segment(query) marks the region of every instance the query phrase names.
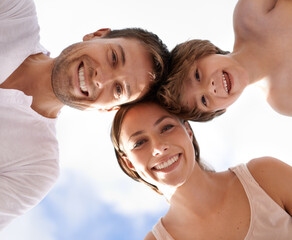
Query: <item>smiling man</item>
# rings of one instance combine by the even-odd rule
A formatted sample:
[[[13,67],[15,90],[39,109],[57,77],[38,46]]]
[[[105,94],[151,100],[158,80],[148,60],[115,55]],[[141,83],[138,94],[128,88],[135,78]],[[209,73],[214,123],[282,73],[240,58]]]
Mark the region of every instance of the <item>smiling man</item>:
[[[58,155],[58,145],[55,127],[57,117],[61,108],[66,105],[83,110],[89,109],[110,110],[124,103],[130,102],[142,97],[163,78],[168,54],[167,48],[155,34],[141,29],[125,29],[119,30],[101,29],[93,33],[84,36],[83,41],[72,45],[67,48],[56,58],[51,58],[48,51],[40,44],[39,29],[35,7],[33,0],[1,0],[0,5],[0,141],[0,229],[4,227],[16,217],[22,214],[40,202],[50,189],[56,180],[59,172]]]
[[[63,51],[61,55],[56,59],[52,73],[52,85],[55,94],[64,104],[81,109],[93,108],[102,109],[109,109],[120,104],[132,101],[143,96],[149,90],[150,82],[154,80],[153,62],[147,49],[140,42],[135,39],[115,38],[110,39],[97,37],[96,36],[103,36],[110,33],[110,29],[102,29],[90,36],[85,37],[86,41],[71,46]]]

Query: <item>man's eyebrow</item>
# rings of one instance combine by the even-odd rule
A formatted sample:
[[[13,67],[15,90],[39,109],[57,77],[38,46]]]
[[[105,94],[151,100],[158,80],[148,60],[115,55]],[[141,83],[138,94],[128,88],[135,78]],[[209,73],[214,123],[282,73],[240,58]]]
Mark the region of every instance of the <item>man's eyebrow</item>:
[[[172,117],[166,115],[164,116],[163,116],[156,121],[153,125],[156,126],[160,123],[165,119],[167,118],[171,118]],[[142,130],[140,130],[134,133],[129,137],[128,141],[130,141],[131,138],[139,135],[144,133],[144,131]]]
[[[130,99],[131,95],[131,88],[129,83],[127,82],[125,82],[124,85],[126,99]]]
[[[123,48],[119,43],[118,48],[120,49],[122,60],[122,65],[125,65],[126,62],[125,53]]]

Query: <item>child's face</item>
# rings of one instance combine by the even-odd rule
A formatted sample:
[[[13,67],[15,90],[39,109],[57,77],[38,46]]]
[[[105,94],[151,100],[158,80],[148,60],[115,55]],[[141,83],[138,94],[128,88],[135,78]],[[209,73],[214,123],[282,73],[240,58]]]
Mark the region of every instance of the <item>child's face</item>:
[[[184,81],[182,91],[183,92],[181,101],[183,105],[191,109],[195,107],[199,108],[202,112],[212,112],[226,108],[235,102],[242,92],[248,83],[248,77],[246,71],[234,60],[230,56],[217,54],[211,54],[196,61],[192,64],[187,79]]]

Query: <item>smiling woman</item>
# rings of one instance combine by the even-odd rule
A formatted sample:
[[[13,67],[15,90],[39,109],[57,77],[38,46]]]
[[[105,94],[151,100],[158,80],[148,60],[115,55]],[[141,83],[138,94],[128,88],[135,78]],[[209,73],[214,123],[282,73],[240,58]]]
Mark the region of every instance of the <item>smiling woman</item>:
[[[186,123],[165,111],[163,115],[159,114],[159,109],[145,103],[142,107],[135,111],[132,110],[132,106],[130,105],[123,106],[117,113],[114,119],[111,135],[119,165],[126,174],[135,180],[143,182],[159,193],[158,187],[153,183],[152,178],[157,178],[157,175],[163,175],[174,169],[180,165],[180,161],[182,156],[180,150],[181,145],[177,150],[165,157],[158,160],[153,160],[160,156],[160,152],[168,149],[169,145],[165,144],[159,145],[153,149],[151,154],[155,157],[148,163],[148,167],[154,175],[148,173],[148,178],[144,178],[139,176],[146,176],[141,169],[141,175],[139,174],[139,170],[135,168],[129,158],[134,158],[136,159],[138,165],[143,169],[146,167],[142,164],[147,162],[149,151],[152,142],[159,141],[156,137],[163,136],[168,139],[168,133],[171,132],[173,137],[176,141],[183,135],[188,133],[183,125],[190,126]],[[150,122],[142,120],[143,118],[139,121],[134,117],[137,114],[143,115],[151,111],[151,115],[156,114],[157,118]],[[193,134],[191,134],[192,142],[189,150],[194,150],[195,158],[199,163],[199,148],[196,140]],[[153,128],[152,135],[148,134],[145,128],[149,129]],[[179,181],[179,176],[173,177],[174,181]],[[187,166],[184,166],[184,170],[191,169]],[[123,121],[123,129],[121,123]]]
[[[126,174],[137,181],[143,182],[157,192],[165,196],[170,204],[170,209],[159,221],[145,239],[149,240],[153,239],[162,240],[183,239],[187,240],[196,239],[214,239],[220,237],[227,239],[244,239],[271,240],[277,238],[287,240],[292,233],[292,195],[289,189],[289,183],[292,179],[292,167],[276,159],[269,157],[265,157],[251,160],[246,165],[242,164],[223,172],[215,172],[206,170],[200,162],[199,149],[190,125],[176,116],[168,112],[156,102],[146,101],[121,107],[115,117],[112,128],[111,135],[119,165]],[[262,205],[261,210],[254,210],[257,205]]]

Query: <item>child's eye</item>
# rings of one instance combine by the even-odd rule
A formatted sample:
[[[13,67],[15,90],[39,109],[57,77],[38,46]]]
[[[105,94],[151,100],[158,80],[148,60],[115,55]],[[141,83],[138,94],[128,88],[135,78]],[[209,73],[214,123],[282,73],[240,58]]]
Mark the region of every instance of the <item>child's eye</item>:
[[[168,124],[166,125],[162,128],[161,133],[162,133],[171,129],[175,126],[171,124]]]
[[[207,102],[205,98],[205,96],[202,96],[201,100],[202,104],[206,106],[207,108]]]
[[[195,76],[196,80],[200,82],[200,76],[198,70],[199,69],[196,69],[195,74]]]

